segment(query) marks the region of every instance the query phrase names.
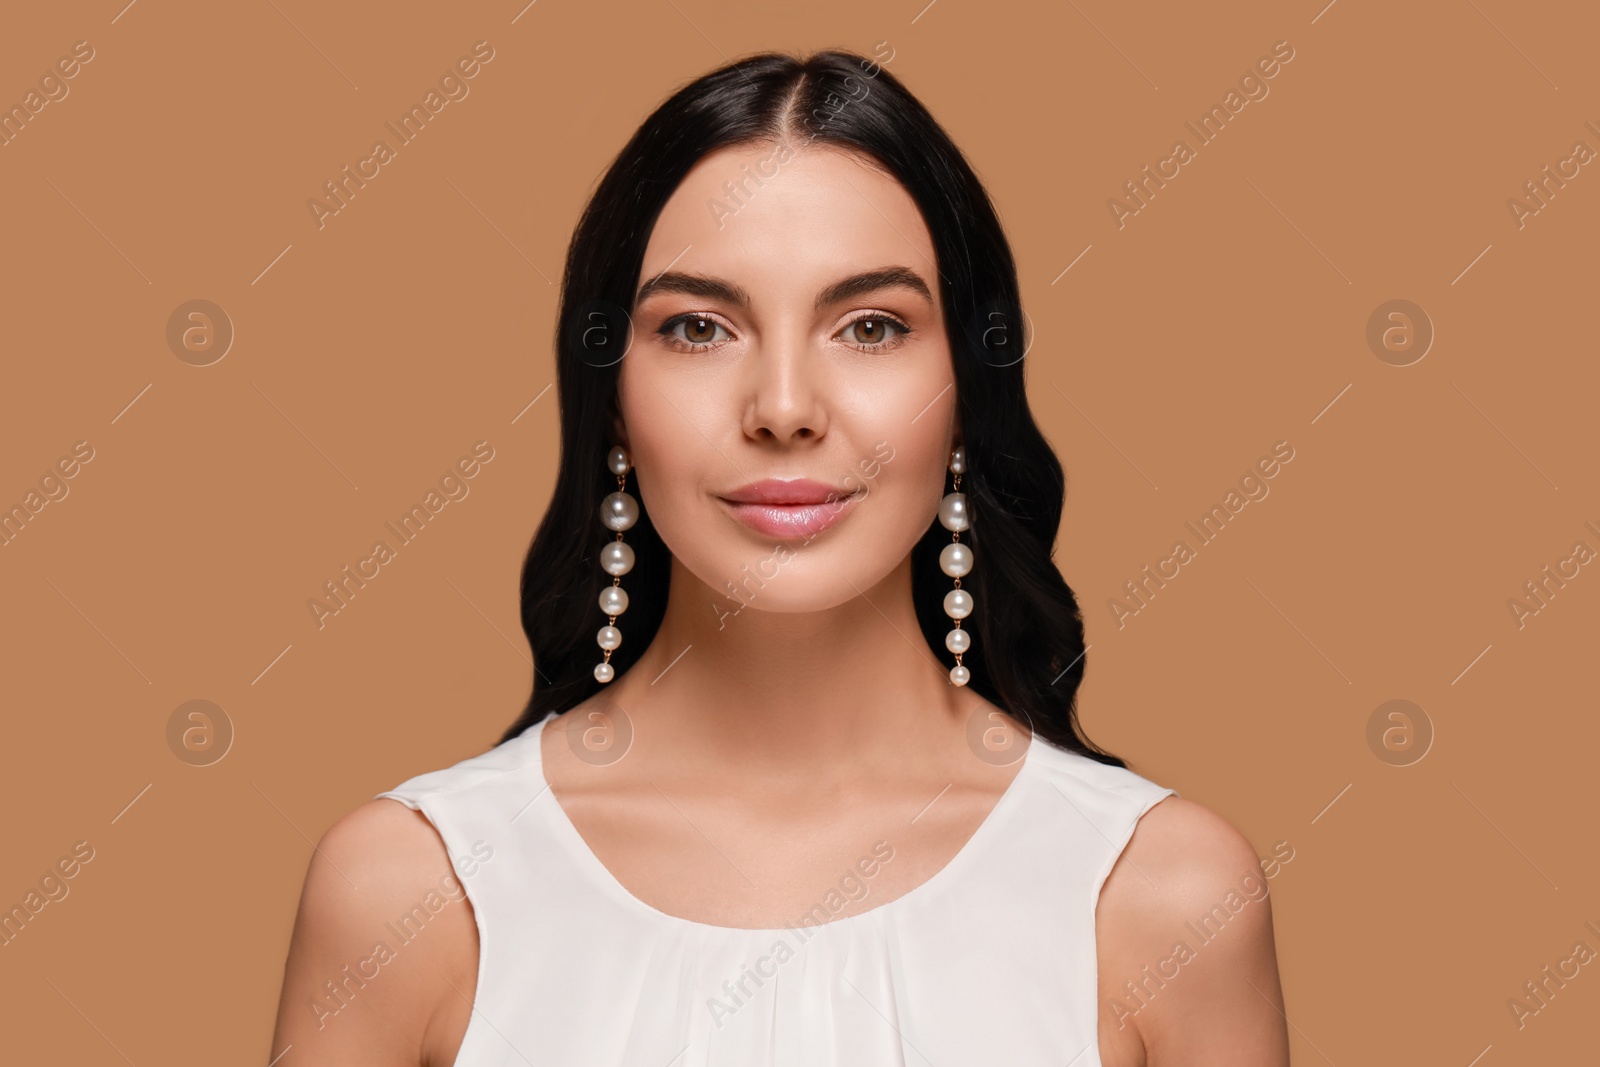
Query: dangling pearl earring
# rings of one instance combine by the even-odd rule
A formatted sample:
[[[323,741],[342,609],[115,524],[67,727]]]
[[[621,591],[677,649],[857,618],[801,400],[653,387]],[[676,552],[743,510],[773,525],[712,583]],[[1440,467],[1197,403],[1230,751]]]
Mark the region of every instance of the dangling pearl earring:
[[[620,587],[620,577],[632,570],[636,557],[631,547],[623,542],[623,532],[634,525],[639,515],[638,501],[626,491],[626,475],[632,464],[627,451],[618,445],[609,452],[608,467],[616,475],[618,488],[602,501],[600,512],[603,525],[616,533],[616,538],[601,551],[601,567],[613,577],[612,585],[604,589],[599,597],[599,606],[609,619],[609,623],[598,631],[597,640],[604,653],[604,660],[594,668],[594,677],[602,684],[614,679],[615,670],[609,662],[612,652],[621,645],[621,633],[614,624],[628,606],[628,595]]]
[[[945,528],[952,531],[952,543],[942,549],[939,560],[942,571],[953,578],[955,587],[944,599],[944,610],[955,622],[945,641],[948,650],[955,654],[956,664],[949,672],[950,681],[957,686],[964,686],[970,681],[970,670],[961,663],[962,656],[971,646],[970,631],[961,628],[961,620],[970,615],[974,606],[973,597],[961,588],[961,577],[969,573],[974,561],[972,550],[959,542],[960,532],[970,527],[964,494],[959,491],[965,464],[964,447],[958,446],[952,452],[949,468],[953,475],[952,491],[943,497],[939,510],[939,520]]]

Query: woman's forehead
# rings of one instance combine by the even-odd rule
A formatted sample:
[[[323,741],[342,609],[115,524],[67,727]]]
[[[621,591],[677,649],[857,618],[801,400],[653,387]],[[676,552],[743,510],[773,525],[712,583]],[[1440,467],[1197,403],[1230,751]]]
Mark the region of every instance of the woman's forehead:
[[[737,146],[710,153],[691,169],[662,210],[646,247],[638,284],[669,270],[719,277],[770,293],[777,289],[813,292],[843,276],[890,263],[905,263],[925,277],[935,274],[932,239],[912,196],[892,177],[852,152],[804,144],[784,152],[771,143]]]

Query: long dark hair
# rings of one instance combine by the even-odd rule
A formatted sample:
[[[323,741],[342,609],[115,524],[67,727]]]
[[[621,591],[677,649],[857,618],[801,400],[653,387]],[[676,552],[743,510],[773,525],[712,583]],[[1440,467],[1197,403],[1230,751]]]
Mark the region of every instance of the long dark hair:
[[[599,523],[600,501],[617,487],[607,468],[619,366],[630,340],[630,311],[649,235],[660,212],[687,172],[705,155],[721,148],[779,140],[809,140],[861,154],[896,178],[919,207],[935,246],[967,466],[962,485],[973,522],[967,534],[978,564],[964,581],[977,606],[963,624],[974,636],[964,660],[972,689],[1056,745],[1119,767],[1127,764],[1088,741],[1077,722],[1076,696],[1084,671],[1084,633],[1076,597],[1051,560],[1066,493],[1062,466],[1030,414],[1024,387],[1026,339],[1014,258],[988,194],[950,137],[896,78],[871,58],[830,49],[804,58],[769,51],[730,63],[683,86],[648,117],[608,169],[583,213],[568,249],[556,338],[562,450],[556,487],[521,570],[521,617],[535,657],[536,675],[528,705],[500,739],[510,740],[550,713],[571,708],[602,688],[592,672],[601,655],[595,633],[606,621],[597,600],[609,580],[596,555],[613,536]],[[641,504],[641,516],[627,534],[637,560],[627,579],[626,641],[610,657],[619,676],[638,660],[660,626],[667,602],[670,555]],[[951,535],[935,520],[911,552],[913,599],[923,637],[942,655],[950,622],[941,605],[951,583],[936,561]]]

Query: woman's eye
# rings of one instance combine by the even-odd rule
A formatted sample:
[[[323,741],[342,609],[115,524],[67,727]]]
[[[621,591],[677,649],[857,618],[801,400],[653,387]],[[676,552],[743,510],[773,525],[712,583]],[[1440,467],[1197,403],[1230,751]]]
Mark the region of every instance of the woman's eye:
[[[868,315],[857,319],[846,326],[842,332],[844,339],[850,343],[869,348],[888,347],[902,338],[911,331],[902,323],[890,317],[881,315]]]
[[[705,315],[691,313],[674,317],[661,326],[659,333],[675,346],[687,350],[704,349],[733,339],[730,333],[720,322]],[[909,327],[893,317],[881,314],[868,314],[848,323],[837,336],[847,343],[863,349],[884,349],[896,347],[911,332]]]
[[[714,320],[704,316],[691,314],[674,318],[663,325],[660,333],[690,345],[705,345],[728,339],[727,330]]]

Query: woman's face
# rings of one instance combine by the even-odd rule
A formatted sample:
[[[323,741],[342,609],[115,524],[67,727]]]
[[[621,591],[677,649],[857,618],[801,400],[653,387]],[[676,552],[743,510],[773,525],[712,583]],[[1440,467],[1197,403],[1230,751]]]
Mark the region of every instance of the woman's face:
[[[897,181],[838,148],[764,145],[723,149],[700,160],[669,199],[648,241],[632,316],[632,342],[620,369],[618,440],[631,452],[643,505],[675,558],[712,590],[764,611],[819,611],[869,591],[903,560],[936,517],[954,437],[955,389],[931,237],[915,203]]]

